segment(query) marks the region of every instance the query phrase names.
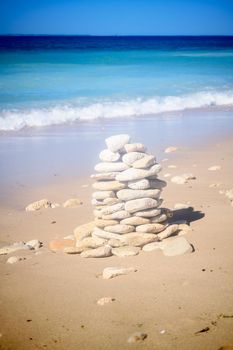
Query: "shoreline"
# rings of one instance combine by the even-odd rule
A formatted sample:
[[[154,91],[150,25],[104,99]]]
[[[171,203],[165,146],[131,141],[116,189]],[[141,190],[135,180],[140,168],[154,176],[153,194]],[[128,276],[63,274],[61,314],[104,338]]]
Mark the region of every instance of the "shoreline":
[[[183,211],[182,217],[189,220],[191,230],[185,236],[195,249],[194,253],[175,257],[166,257],[158,251],[142,252],[137,256],[124,258],[85,259],[77,255],[70,255],[49,252],[48,245],[50,240],[70,235],[75,227],[93,219],[90,197],[92,192],[91,179],[83,178],[59,184],[34,187],[31,193],[22,191],[17,201],[21,206],[1,208],[1,243],[24,241],[37,238],[44,243],[38,254],[28,251],[17,253],[25,259],[13,265],[6,264],[7,256],[0,256],[0,267],[2,274],[1,300],[3,301],[0,319],[2,325],[0,342],[2,349],[13,348],[28,350],[46,347],[50,349],[120,349],[128,349],[127,339],[133,332],[142,331],[148,333],[148,338],[139,346],[143,349],[157,347],[162,350],[183,350],[188,349],[215,350],[224,345],[233,345],[232,252],[232,207],[230,201],[218,191],[233,188],[232,171],[233,141],[224,137],[206,145],[181,147],[177,152],[164,154],[168,161],[162,162],[163,170],[160,177],[169,183],[163,193],[164,205],[169,208],[174,208],[175,203],[188,203],[193,211]],[[78,196],[84,204],[76,208],[65,208],[47,209],[36,212],[25,212],[23,208],[32,201],[46,197],[50,200],[61,203],[74,195]],[[98,277],[106,266],[135,266],[138,272],[106,281]],[[172,176],[192,172],[197,178],[184,185],[176,185],[163,176],[169,172]],[[112,304],[101,307],[96,304],[98,299],[107,296],[117,299]],[[209,171],[208,167],[220,165],[220,171]],[[208,331],[198,334],[197,332],[207,327]],[[177,168],[169,168],[173,164]],[[216,183],[216,187],[209,186]]]

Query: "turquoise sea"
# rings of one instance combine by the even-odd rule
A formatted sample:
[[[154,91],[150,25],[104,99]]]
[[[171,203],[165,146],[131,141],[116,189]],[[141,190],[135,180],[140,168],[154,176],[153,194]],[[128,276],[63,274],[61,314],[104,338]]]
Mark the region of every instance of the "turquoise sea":
[[[233,37],[108,37],[76,36],[0,36],[0,131],[7,131],[20,130],[29,127],[38,127],[87,121],[111,119],[123,120],[151,115],[155,118],[158,114],[195,108],[226,107],[231,108],[233,104]]]

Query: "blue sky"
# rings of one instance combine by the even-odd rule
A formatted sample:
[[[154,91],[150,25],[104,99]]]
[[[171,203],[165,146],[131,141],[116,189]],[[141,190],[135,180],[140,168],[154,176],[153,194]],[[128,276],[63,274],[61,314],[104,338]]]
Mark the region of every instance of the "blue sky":
[[[233,35],[233,0],[2,0],[0,3],[0,34],[79,34],[102,35],[205,35]]]

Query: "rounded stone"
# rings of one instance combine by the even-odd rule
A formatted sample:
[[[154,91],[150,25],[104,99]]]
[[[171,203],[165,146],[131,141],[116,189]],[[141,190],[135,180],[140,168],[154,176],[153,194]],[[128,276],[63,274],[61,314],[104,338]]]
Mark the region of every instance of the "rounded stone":
[[[118,256],[118,257],[122,257],[133,256],[138,255],[141,249],[140,247],[128,246],[122,246],[124,247],[113,248],[112,250],[112,254]]]
[[[161,232],[157,235],[160,240],[162,240],[166,238],[167,238],[175,233],[179,230],[179,225],[177,224],[172,224],[174,225],[169,225],[165,230]]]
[[[164,213],[161,214],[152,218],[151,219],[151,223],[161,223],[166,221],[167,219],[167,215]]]
[[[97,226],[99,228],[103,228],[107,226],[111,226],[119,224],[118,223],[118,221],[116,220],[107,220],[99,219],[95,219],[94,224],[95,222],[95,226]]]
[[[106,150],[101,151],[99,155],[100,160],[104,162],[114,162],[119,160],[121,156],[120,155],[118,152],[112,152],[112,151],[108,149],[104,149]]]
[[[117,225],[107,226],[105,227],[104,230],[115,233],[123,234],[135,231],[135,230],[134,226],[121,224],[115,224]]]
[[[103,163],[99,163],[95,166],[94,170],[100,173],[109,172],[120,172],[128,169],[129,168],[128,165],[122,162],[101,162]]]
[[[149,189],[150,187],[150,183],[148,179],[140,179],[142,180],[134,181],[129,181],[128,184],[128,188],[135,190],[142,190]]]
[[[130,217],[126,219],[121,220],[120,223],[121,224],[131,225],[135,226],[140,225],[149,224],[150,222],[150,220],[145,218],[132,216],[133,217]]]
[[[145,157],[143,157],[143,158],[136,161],[132,164],[133,168],[145,169],[149,167],[150,167],[156,163],[156,160],[154,156],[152,155],[145,155]]]
[[[134,199],[145,198],[158,198],[160,195],[160,190],[156,189],[140,190],[124,189],[117,192],[117,197],[121,200],[125,201],[129,201]]]
[[[66,208],[74,208],[83,204],[81,200],[78,198],[70,198],[72,199],[68,199],[65,203],[64,201],[63,207]]]
[[[155,208],[157,209],[150,209],[139,211],[135,213],[134,212],[134,216],[139,217],[149,218],[154,217],[160,214],[161,214],[161,209]]]
[[[114,198],[115,196],[115,192],[113,191],[96,191],[98,192],[94,192],[92,195],[92,198],[98,200],[103,200],[107,198]]]
[[[124,234],[122,237],[123,242],[127,245],[132,246],[141,247],[145,245],[146,244],[153,242],[158,241],[158,239],[157,235],[149,233],[146,233],[134,232],[132,233]]]
[[[122,236],[119,234],[114,233],[110,232],[97,228],[96,227],[93,231],[92,235],[93,237],[97,237],[107,239],[112,239],[110,238],[116,239],[122,241]]]
[[[193,249],[189,242],[183,237],[179,237],[172,240],[163,242],[163,248],[162,250],[165,256],[173,256],[182,255],[186,253],[190,253],[194,250]]]
[[[103,214],[102,219],[108,220],[111,219],[118,220],[122,220],[131,216],[130,213],[124,210],[122,210],[108,215],[104,215]]]
[[[160,223],[154,223],[156,224],[151,223],[151,224],[140,225],[136,227],[136,231],[138,232],[149,233],[154,233],[154,234],[158,233],[162,231],[166,228],[166,225],[158,224]]]
[[[101,181],[97,182],[92,185],[94,189],[102,191],[115,191],[123,189],[127,186],[126,185],[118,181]]]
[[[114,213],[118,211],[126,209],[125,208],[125,203],[120,202],[120,203],[115,204],[110,206],[107,206],[101,210],[101,214],[104,215],[108,215]]]
[[[115,180],[116,175],[120,174],[118,173],[120,172],[105,172],[107,173],[101,173],[93,174],[92,173],[91,178],[96,180],[98,181],[105,180]]]
[[[125,144],[124,149],[125,149],[127,153],[132,152],[140,152],[145,153],[146,151],[146,146],[141,143],[133,143],[131,144]]]
[[[106,242],[106,240],[102,238],[96,237],[87,237],[80,241],[77,241],[76,243],[76,247],[79,248],[90,249],[94,249],[99,247],[105,244]]]
[[[121,149],[127,144],[128,144],[130,140],[130,136],[126,134],[118,134],[120,135],[115,135],[107,138],[105,141],[108,149],[113,152],[116,152]]]
[[[145,157],[146,155],[145,153],[137,152],[131,152],[124,154],[122,158],[122,161],[128,165],[131,166],[134,162],[139,160]]]
[[[156,208],[158,205],[158,201],[154,199],[150,198],[140,198],[142,199],[138,199],[127,201],[125,204],[125,210],[129,212],[130,213],[132,213],[143,210],[148,209]]]
[[[84,258],[101,258],[108,257],[112,255],[112,250],[111,246],[106,245],[98,248],[89,250],[85,250],[85,251],[81,253],[81,257]]]

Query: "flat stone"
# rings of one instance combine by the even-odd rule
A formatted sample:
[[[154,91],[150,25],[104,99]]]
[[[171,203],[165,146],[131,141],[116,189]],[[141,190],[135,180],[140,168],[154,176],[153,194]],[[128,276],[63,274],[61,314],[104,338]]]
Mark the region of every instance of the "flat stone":
[[[77,198],[71,198],[64,202],[63,207],[66,208],[74,208],[83,204],[81,200]]]
[[[141,211],[139,211],[135,213],[134,212],[134,216],[139,217],[149,218],[157,216],[161,214],[161,209],[155,208],[157,209],[149,209]]]
[[[161,214],[156,216],[152,218],[151,219],[151,223],[164,223],[167,219],[168,218],[166,214],[164,213]]]
[[[107,138],[105,141],[106,144],[108,149],[113,152],[116,152],[123,148],[126,144],[128,144],[130,140],[130,136],[126,134],[118,134],[120,135],[115,135]]]
[[[141,249],[140,247],[128,246],[121,246],[123,247],[113,248],[112,250],[112,254],[119,257],[134,256],[139,254],[139,252]]]
[[[98,200],[103,200],[107,198],[112,198],[116,197],[115,194],[115,192],[113,191],[109,191],[103,190],[105,191],[101,191],[93,192],[92,194],[92,198]]]
[[[124,242],[117,239],[112,238],[110,239],[109,239],[108,243],[111,247],[115,248],[125,246],[125,243]]]
[[[150,183],[148,179],[140,179],[142,180],[134,181],[129,181],[128,184],[128,188],[135,190],[142,190],[149,189],[150,187]]]
[[[78,254],[82,253],[85,249],[86,248],[80,247],[67,247],[63,249],[63,252],[67,254]],[[86,249],[88,249],[87,247]]]
[[[118,198],[107,198],[103,200],[103,203],[106,205],[112,205],[120,202]]]
[[[102,218],[103,219],[107,220],[111,219],[118,220],[122,220],[126,218],[129,218],[131,216],[130,213],[124,210],[120,210],[120,211],[107,215],[103,215]]]
[[[178,147],[170,146],[171,147],[167,147],[164,151],[165,153],[169,153],[174,152],[178,150]]]
[[[110,226],[117,225],[119,222],[116,220],[107,220],[99,219],[95,219],[95,226],[97,226],[99,228],[105,228],[106,226]]]
[[[1,248],[0,249],[0,255],[6,255],[17,251],[20,250],[30,249],[29,246],[28,246],[23,242],[16,242],[11,245],[5,246]]]
[[[122,161],[128,165],[130,166],[136,161],[141,159],[145,157],[146,155],[145,153],[137,152],[131,152],[124,154],[122,158]]]
[[[174,205],[174,209],[179,210],[183,209],[187,209],[191,206],[189,204],[181,203],[177,203]]]
[[[149,167],[150,167],[156,163],[156,160],[154,156],[152,155],[144,155],[146,156],[136,161],[132,164],[133,168],[144,169],[148,168]]]
[[[136,268],[132,267],[108,267],[104,269],[102,275],[103,279],[110,279],[116,277],[120,275],[126,275],[132,272],[136,272],[137,270]]]
[[[100,160],[103,162],[114,162],[119,160],[121,156],[118,152],[112,152],[112,151],[108,149],[104,149],[106,150],[101,151],[99,155]]]
[[[151,168],[147,170],[143,169],[139,169],[131,168],[123,171],[119,174],[116,176],[116,180],[121,181],[130,181],[143,179],[157,174],[161,171],[162,168],[160,164],[156,164],[151,167]]]
[[[160,242],[154,242],[147,244],[143,246],[142,250],[146,252],[148,252],[161,249]]]
[[[143,341],[147,338],[147,334],[142,332],[136,332],[134,333],[128,338],[127,343],[139,343]]]
[[[140,225],[136,227],[136,231],[138,232],[149,233],[154,233],[154,234],[158,233],[162,231],[166,228],[166,225],[164,225],[157,223],[152,223],[150,224]]]
[[[93,237],[97,237],[107,239],[111,239],[111,238],[120,240],[121,241],[123,240],[122,236],[119,234],[114,233],[110,232],[97,228],[95,228],[92,234]]]
[[[38,241],[40,240],[35,239],[33,240],[28,241],[27,240],[26,245],[30,248],[28,249],[37,250],[41,247],[42,247],[42,242]]]
[[[126,245],[140,247],[144,246],[144,245],[158,240],[157,235],[149,233],[144,233],[134,232],[132,233],[124,234],[122,237],[123,242],[127,243],[126,244]]]
[[[112,250],[111,246],[106,245],[98,248],[94,249],[87,250],[81,253],[81,257],[84,258],[101,258],[108,257],[112,255]]]
[[[129,168],[128,165],[122,162],[101,162],[103,163],[99,163],[95,166],[94,170],[100,173],[109,172],[120,172],[125,170]]]
[[[166,187],[167,184],[166,181],[161,180],[157,179],[153,179],[155,180],[151,180],[149,181],[150,185],[150,188],[155,189],[161,189],[165,187]]]
[[[48,208],[51,208],[52,203],[46,199],[41,199],[43,200],[36,201],[28,205],[25,209],[27,211],[35,211]]]
[[[142,153],[146,152],[147,148],[146,150],[145,144],[144,146],[142,143],[134,143],[130,144],[126,144],[125,143],[124,148],[127,153],[132,152],[142,152]]]
[[[75,239],[79,241],[91,235],[92,232],[95,226],[95,222],[93,221],[90,222],[82,225],[77,226],[74,230],[73,232],[74,232]]]
[[[169,225],[164,231],[160,232],[157,236],[159,240],[163,240],[163,239],[167,238],[175,233],[179,230],[179,225],[177,224],[172,224],[174,225]]]
[[[75,246],[75,242],[74,240],[64,239],[55,239],[49,242],[49,249],[54,252],[61,251],[63,251],[64,248],[69,247],[73,247]]]
[[[125,201],[129,201],[134,199],[145,198],[158,198],[160,195],[161,191],[157,189],[139,190],[128,189],[124,189],[117,192],[117,197],[121,200]]]
[[[125,208],[125,203],[120,202],[120,203],[115,204],[111,206],[107,206],[103,209],[101,210],[101,214],[104,215],[108,215],[114,213],[118,211],[126,209]]]
[[[107,304],[111,303],[115,301],[115,298],[109,297],[104,297],[100,298],[97,302],[98,305],[103,306]]]
[[[145,218],[132,216],[133,217],[130,217],[126,219],[121,220],[120,223],[120,224],[133,225],[133,226],[142,225],[150,223],[150,220]]]
[[[18,262],[22,260],[22,258],[20,257],[14,256],[12,256],[8,258],[6,262],[8,264],[13,264]]]
[[[106,243],[106,239],[101,238],[97,237],[87,237],[80,241],[77,241],[76,243],[76,247],[80,248],[89,249],[94,249],[104,245]]]
[[[189,242],[183,237],[179,237],[172,240],[163,242],[163,252],[165,256],[173,256],[182,255],[186,253],[190,253],[194,250],[193,249]]]
[[[135,231],[135,230],[134,226],[122,224],[119,224],[111,226],[106,226],[104,229],[104,230],[115,233],[122,234],[123,234]]]
[[[102,210],[98,210],[96,208],[93,212],[93,213],[96,219],[97,218],[102,218],[101,211]]]
[[[125,210],[129,212],[130,213],[132,213],[143,210],[148,209],[156,208],[158,205],[158,201],[154,199],[150,198],[140,198],[142,199],[138,199],[127,201],[125,204]]]
[[[210,171],[214,171],[221,170],[221,166],[217,165],[213,166],[212,166],[207,169]]]
[[[125,184],[118,181],[100,181],[95,183],[91,186],[95,189],[102,191],[117,191],[125,188],[126,186]]]
[[[109,172],[105,173],[101,173],[93,174],[92,173],[91,178],[96,180],[98,181],[105,180],[115,180],[116,175],[120,173],[118,172]]]

